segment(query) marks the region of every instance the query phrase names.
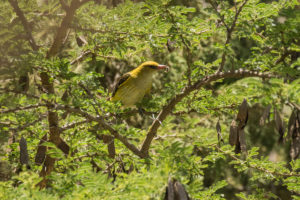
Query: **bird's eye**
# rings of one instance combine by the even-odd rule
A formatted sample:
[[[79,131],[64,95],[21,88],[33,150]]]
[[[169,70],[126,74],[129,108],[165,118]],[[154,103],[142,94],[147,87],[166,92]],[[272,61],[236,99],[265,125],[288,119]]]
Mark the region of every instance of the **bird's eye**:
[[[157,66],[153,65],[149,65],[150,68],[153,69],[157,69]]]

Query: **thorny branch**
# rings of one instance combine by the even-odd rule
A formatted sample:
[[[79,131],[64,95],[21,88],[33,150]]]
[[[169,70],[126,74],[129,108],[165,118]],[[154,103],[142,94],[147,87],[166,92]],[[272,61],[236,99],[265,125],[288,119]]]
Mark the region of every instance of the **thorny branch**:
[[[179,102],[193,91],[197,90],[206,85],[214,81],[224,78],[229,78],[250,77],[259,77],[266,78],[271,77],[273,76],[269,74],[265,74],[253,71],[243,70],[237,70],[235,71],[216,73],[212,75],[204,77],[190,86],[186,86],[181,93],[177,94],[161,111],[157,117],[153,122],[142,145],[141,150],[143,154],[148,156],[148,152],[152,141],[153,139],[156,135],[158,129],[163,121],[172,111],[177,103]]]

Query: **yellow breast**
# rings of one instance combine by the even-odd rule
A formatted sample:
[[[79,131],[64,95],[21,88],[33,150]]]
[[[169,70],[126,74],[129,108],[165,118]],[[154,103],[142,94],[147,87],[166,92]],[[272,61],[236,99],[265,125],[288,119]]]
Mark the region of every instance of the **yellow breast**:
[[[122,103],[125,107],[129,107],[134,105],[137,103],[142,100],[145,94],[150,91],[152,84],[152,75],[150,76],[145,76],[141,75],[139,76],[131,76],[126,82],[126,83],[120,86],[115,94],[111,99],[113,101],[121,101]]]

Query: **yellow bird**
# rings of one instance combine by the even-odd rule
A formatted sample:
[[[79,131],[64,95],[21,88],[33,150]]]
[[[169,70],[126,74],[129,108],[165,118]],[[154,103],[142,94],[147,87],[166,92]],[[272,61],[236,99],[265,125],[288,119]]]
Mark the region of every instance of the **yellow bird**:
[[[168,71],[169,67],[165,65],[161,65],[153,61],[148,61],[143,63],[138,67],[131,71],[121,76],[118,80],[115,86],[110,99],[112,101],[121,101],[125,107],[129,107],[134,105],[143,99],[144,95],[150,93],[152,85],[152,79],[154,74],[158,71],[163,69]]]

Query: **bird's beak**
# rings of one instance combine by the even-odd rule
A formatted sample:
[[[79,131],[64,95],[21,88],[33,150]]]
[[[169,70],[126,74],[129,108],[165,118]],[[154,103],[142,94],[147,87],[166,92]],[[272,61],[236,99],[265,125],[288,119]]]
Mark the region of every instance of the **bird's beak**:
[[[164,69],[167,73],[169,71],[169,67],[165,65],[158,65],[158,68],[159,70]]]

